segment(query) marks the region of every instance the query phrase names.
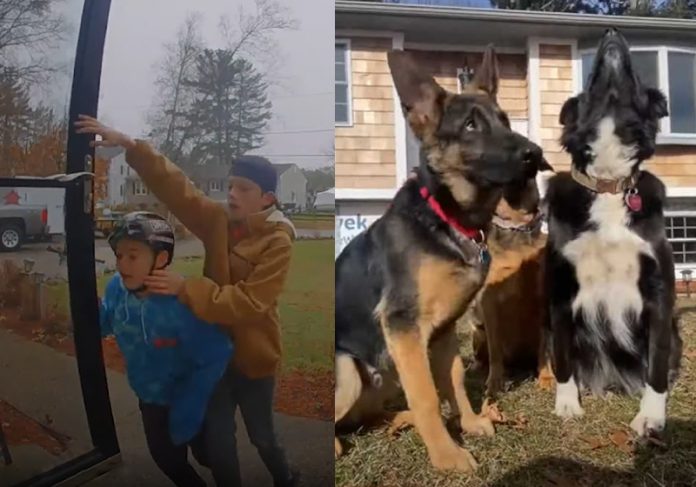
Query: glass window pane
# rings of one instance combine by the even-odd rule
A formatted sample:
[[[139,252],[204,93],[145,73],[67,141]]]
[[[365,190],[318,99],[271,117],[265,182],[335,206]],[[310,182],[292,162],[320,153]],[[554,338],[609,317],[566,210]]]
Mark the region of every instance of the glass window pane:
[[[631,56],[635,71],[644,85],[650,87],[659,87],[658,72],[658,67],[657,52],[653,51],[639,51],[637,52],[632,52]]]
[[[696,56],[688,53],[670,52],[668,56],[669,74],[670,109],[671,129],[673,133],[696,133],[696,93],[695,62]]]
[[[348,94],[347,96],[348,87],[344,84],[340,84],[336,83],[335,88],[335,102],[342,104],[347,104],[348,100]]]
[[[335,104],[335,122],[340,123],[348,123],[348,109],[347,105],[343,104]]]
[[[336,63],[335,66],[335,81],[339,81],[343,82],[347,81],[346,72],[346,66],[343,64]]]
[[[582,55],[582,67],[583,89],[587,84],[592,68],[594,61],[594,53],[587,53]]]
[[[345,62],[346,54],[346,46],[342,44],[336,44],[335,47],[335,59],[336,63],[342,62],[341,63]]]
[[[684,238],[686,237],[685,232],[683,228],[674,228],[673,231],[673,238]]]

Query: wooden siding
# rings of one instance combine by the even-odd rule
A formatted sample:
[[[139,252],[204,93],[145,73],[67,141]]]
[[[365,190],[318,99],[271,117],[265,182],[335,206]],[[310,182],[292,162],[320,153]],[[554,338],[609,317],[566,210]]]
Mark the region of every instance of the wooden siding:
[[[645,168],[661,178],[665,185],[672,187],[696,187],[696,146],[662,146],[657,149],[656,154],[645,166]]]
[[[502,109],[506,111],[510,118],[527,118],[528,109],[527,98],[527,62],[525,54],[498,54],[500,81],[498,100]],[[456,74],[458,68],[469,67],[475,69],[480,65],[482,58],[482,53],[427,51],[411,51],[415,55],[417,62],[431,73],[439,84],[449,91],[456,93],[458,88]]]
[[[392,40],[381,38],[352,38],[351,43],[351,84],[353,125],[349,127],[336,127],[335,132],[336,184],[337,188],[387,189],[395,187],[396,177],[393,87],[385,53],[392,48]]]
[[[570,169],[570,157],[563,150],[558,141],[561,135],[561,126],[559,122],[560,111],[564,102],[573,95],[572,54],[570,45],[543,44],[539,45],[539,99],[541,107],[539,135],[546,158],[556,171]]]

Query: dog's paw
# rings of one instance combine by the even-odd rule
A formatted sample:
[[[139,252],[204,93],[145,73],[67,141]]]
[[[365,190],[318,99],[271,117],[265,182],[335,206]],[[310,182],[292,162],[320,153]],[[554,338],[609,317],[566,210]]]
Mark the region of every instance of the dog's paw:
[[[561,418],[568,419],[581,416],[585,413],[577,397],[573,397],[562,395],[561,396],[557,395],[555,405],[554,413]]]
[[[643,412],[639,412],[633,420],[631,421],[630,426],[639,436],[646,437],[651,436],[654,434],[662,432],[665,426],[665,417],[648,417]]]
[[[342,445],[337,437],[335,437],[335,459],[337,459],[342,455],[343,451]]]
[[[541,368],[537,380],[537,387],[542,390],[548,391],[552,391],[556,383],[555,377],[549,366]]]
[[[495,429],[492,422],[488,417],[473,415],[471,416],[462,416],[460,423],[462,430],[467,433],[482,436],[494,436],[495,432]]]
[[[452,446],[432,454],[431,459],[431,463],[436,469],[445,470],[454,470],[465,473],[471,473],[477,469],[478,465],[474,458],[468,450],[458,447],[453,442]]]

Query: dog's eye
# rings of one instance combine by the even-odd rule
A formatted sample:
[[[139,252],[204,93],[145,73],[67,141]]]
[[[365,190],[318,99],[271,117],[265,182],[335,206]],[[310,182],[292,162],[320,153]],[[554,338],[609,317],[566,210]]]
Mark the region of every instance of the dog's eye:
[[[477,126],[474,119],[473,118],[467,120],[464,125],[464,129],[468,132],[477,130]]]

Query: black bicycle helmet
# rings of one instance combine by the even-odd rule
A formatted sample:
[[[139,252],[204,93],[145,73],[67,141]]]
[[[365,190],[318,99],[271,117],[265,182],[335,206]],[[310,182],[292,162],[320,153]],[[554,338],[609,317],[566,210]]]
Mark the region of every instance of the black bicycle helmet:
[[[166,219],[155,213],[143,211],[127,213],[115,226],[108,238],[108,242],[114,252],[117,244],[122,238],[127,238],[133,240],[142,242],[148,245],[155,252],[168,251],[168,260],[165,267],[169,265],[173,258],[175,239],[173,228]]]

